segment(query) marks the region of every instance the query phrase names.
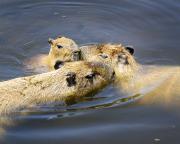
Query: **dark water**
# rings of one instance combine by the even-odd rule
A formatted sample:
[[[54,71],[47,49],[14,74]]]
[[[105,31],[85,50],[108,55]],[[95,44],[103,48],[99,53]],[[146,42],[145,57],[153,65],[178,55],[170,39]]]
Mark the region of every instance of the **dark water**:
[[[155,1],[151,0],[90,0],[65,1],[51,0],[0,0],[0,80],[6,80],[12,78],[34,74],[24,69],[23,61],[37,54],[48,53],[49,47],[47,40],[50,37],[55,37],[58,35],[64,35],[73,39],[79,44],[106,42],[120,42],[124,44],[134,45],[137,59],[140,63],[147,64],[170,65],[180,65],[180,2],[177,0],[159,0]],[[90,144],[95,143],[99,144],[112,143],[132,143],[136,144],[143,143],[147,144],[151,143],[176,144],[180,144],[180,118],[179,107],[170,106],[164,107],[157,102],[149,104],[143,104],[139,101],[145,98],[140,95],[135,95],[125,100],[126,95],[117,93],[114,87],[110,86],[104,90],[93,98],[89,98],[74,105],[66,107],[62,106],[51,106],[29,111],[27,116],[22,114],[14,119],[14,125],[6,127],[4,136],[0,143],[23,143],[61,143],[76,144],[83,143]],[[180,98],[175,97],[176,103],[180,102]]]

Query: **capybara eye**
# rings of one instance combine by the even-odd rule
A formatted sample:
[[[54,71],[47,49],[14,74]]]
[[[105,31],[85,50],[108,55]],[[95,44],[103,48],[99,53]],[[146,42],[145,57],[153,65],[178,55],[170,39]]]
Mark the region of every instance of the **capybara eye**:
[[[70,87],[76,85],[76,73],[72,72],[69,72],[66,74],[67,78],[66,77],[67,86]]]
[[[76,61],[80,60],[81,58],[81,51],[74,51],[73,54],[73,60]]]
[[[78,54],[79,52],[80,51],[75,51],[72,53]]]
[[[134,54],[134,50],[133,46],[126,46],[125,48],[132,56]]]
[[[84,77],[87,79],[93,79],[96,75],[96,73],[92,72]]]
[[[64,65],[64,62],[62,61],[58,61],[60,60],[56,61],[55,65],[54,66],[55,71],[56,70],[60,68]]]
[[[108,55],[106,54],[100,54],[99,56],[103,58],[104,59],[108,58]]]
[[[96,76],[97,75],[101,75],[97,72],[92,72],[88,74],[84,77],[92,84],[93,84],[94,80],[94,79]]]
[[[60,49],[64,47],[61,45],[57,45],[58,49]]]

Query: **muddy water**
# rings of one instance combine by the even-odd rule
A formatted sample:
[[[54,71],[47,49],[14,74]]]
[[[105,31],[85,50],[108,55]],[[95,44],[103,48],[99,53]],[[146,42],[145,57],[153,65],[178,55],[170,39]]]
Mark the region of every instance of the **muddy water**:
[[[0,81],[22,76],[35,74],[23,68],[23,61],[37,54],[47,53],[50,49],[46,39],[60,35],[64,35],[73,39],[79,44],[107,42],[120,42],[124,44],[133,45],[135,48],[135,55],[140,63],[148,65],[148,64],[180,66],[180,39],[180,2],[176,0],[166,1],[161,0],[157,1],[127,0],[90,0],[74,0],[70,1],[56,0],[0,0]],[[159,97],[158,93],[126,95],[118,92],[112,85],[103,90],[94,97],[90,97],[67,107],[60,105],[45,106],[35,109],[28,110],[15,117],[12,121],[6,119],[4,123],[8,123],[4,130],[0,130],[2,136],[1,143],[44,143],[70,143],[74,144],[85,143],[89,144],[94,143],[132,143],[136,144],[143,143],[149,143],[178,144],[180,140],[179,134],[180,134],[179,94],[170,95],[170,104],[163,105]],[[155,99],[149,103],[146,101],[152,98],[151,97]]]

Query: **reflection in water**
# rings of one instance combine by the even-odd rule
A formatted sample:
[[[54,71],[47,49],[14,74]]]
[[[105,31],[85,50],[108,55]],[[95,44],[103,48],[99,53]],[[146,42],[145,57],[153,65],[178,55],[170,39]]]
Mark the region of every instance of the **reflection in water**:
[[[135,54],[141,64],[148,65],[171,65],[177,66],[180,64],[179,49],[180,42],[178,38],[180,37],[180,31],[179,2],[175,0],[169,1],[139,1],[121,0],[123,1],[94,0],[90,1],[84,0],[69,1],[45,0],[38,0],[34,1],[30,0],[7,0],[0,2],[0,52],[0,80],[5,80],[16,77],[35,74],[33,72],[24,70],[23,61],[26,59],[38,54],[48,53],[49,49],[47,41],[48,37],[55,37],[58,35],[65,35],[72,38],[80,44],[107,42],[122,42],[123,44],[134,45],[135,49]],[[74,105],[64,106],[59,105],[38,107],[34,109],[29,109],[21,113],[12,120],[6,120],[4,125],[6,132],[4,136],[5,143],[30,143],[34,142],[43,143],[48,143],[50,139],[55,143],[121,143],[153,143],[155,139],[160,139],[160,143],[179,143],[179,137],[180,127],[179,118],[179,78],[176,74],[166,79],[162,78],[153,80],[160,80],[156,86],[152,85],[147,85],[143,91],[130,94],[126,94],[113,86],[109,86],[93,97],[83,99]]]

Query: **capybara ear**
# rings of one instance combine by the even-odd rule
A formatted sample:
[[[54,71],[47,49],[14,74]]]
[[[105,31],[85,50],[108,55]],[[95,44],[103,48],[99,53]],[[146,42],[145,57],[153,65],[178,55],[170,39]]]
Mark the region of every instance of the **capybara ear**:
[[[54,66],[55,71],[56,70],[60,68],[64,65],[64,62],[59,60],[57,61],[56,62]]]
[[[48,43],[52,45],[54,40],[51,38],[49,38],[48,41]]]
[[[132,56],[134,54],[134,50],[133,46],[126,46],[125,48]]]

